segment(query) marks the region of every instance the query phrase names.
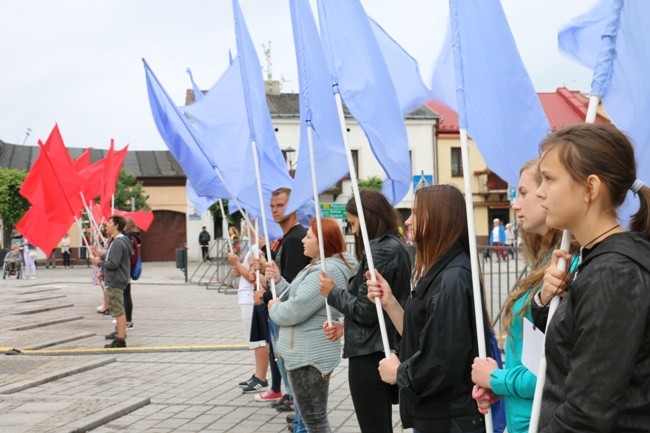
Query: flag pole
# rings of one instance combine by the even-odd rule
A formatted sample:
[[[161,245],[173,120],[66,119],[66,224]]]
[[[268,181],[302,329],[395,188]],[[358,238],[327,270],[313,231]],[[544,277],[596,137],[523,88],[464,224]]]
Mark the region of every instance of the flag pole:
[[[223,221],[226,221],[226,217],[221,197],[220,199],[218,199],[220,210],[220,211]],[[234,254],[234,252],[232,244],[229,233],[226,236],[228,246],[230,254]]]
[[[545,333],[540,362],[537,377],[529,428],[529,433],[537,433],[539,426],[539,420],[541,413],[541,406],[544,388],[546,380],[546,370],[547,366],[545,350],[546,339],[547,333]],[[589,101],[585,122],[591,124],[595,122],[598,106],[601,98],[597,95],[591,95]],[[546,325],[547,329],[557,309],[560,300],[560,296],[554,296],[551,300],[549,307],[549,311]],[[567,230],[563,230],[560,249],[567,253],[570,249],[571,233]],[[558,269],[561,271],[566,271],[567,265],[565,258],[560,258],[558,262]]]
[[[260,206],[260,211],[264,233],[265,243],[266,243],[265,247],[267,254],[267,260],[271,261],[271,254],[265,208],[261,181],[259,157],[255,139],[251,139],[250,143],[251,143],[255,171],[259,202]],[[273,277],[270,281],[270,287],[273,298],[277,298],[275,283]]]
[[[360,196],[356,171],[354,165],[350,146],[346,131],[346,126],[341,97],[338,89],[338,85],[334,85],[334,93],[342,136],[343,138],[353,191],[353,193],[357,209],[360,228],[365,253],[372,282],[376,281],[376,277],[373,259],[372,257],[363,208]],[[375,303],[385,356],[388,359],[391,353],[388,338],[385,321],[380,299],[376,296]]]
[[[327,273],[325,261],[325,257],[321,219],[320,208],[316,176],[316,169],[314,153],[313,138],[313,126],[310,118],[307,121],[307,132],[311,173],[312,186],[315,211],[315,215],[317,227],[317,234],[319,246],[319,253],[321,260],[321,267],[323,272]],[[332,317],[331,310],[326,297],[325,296],[325,301],[327,320],[328,326],[332,327]]]

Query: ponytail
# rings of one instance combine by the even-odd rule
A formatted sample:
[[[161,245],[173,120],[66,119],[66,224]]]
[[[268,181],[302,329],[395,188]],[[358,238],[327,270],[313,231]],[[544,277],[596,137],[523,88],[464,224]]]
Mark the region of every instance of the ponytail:
[[[630,227],[632,231],[638,232],[650,239],[650,188],[647,186],[641,186],[635,194],[638,196],[640,203],[639,211],[632,216]]]

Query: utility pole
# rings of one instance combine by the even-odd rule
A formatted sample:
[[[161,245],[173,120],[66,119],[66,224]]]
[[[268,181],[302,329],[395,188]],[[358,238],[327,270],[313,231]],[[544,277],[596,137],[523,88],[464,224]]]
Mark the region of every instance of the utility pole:
[[[32,131],[32,129],[28,127],[27,129],[26,127],[25,137],[23,141],[22,145],[26,145],[25,144]]]
[[[263,44],[262,45],[264,51],[267,67],[266,65],[267,73],[267,80],[270,81],[272,80],[272,71],[271,50],[271,41],[268,41],[268,48],[267,45]]]

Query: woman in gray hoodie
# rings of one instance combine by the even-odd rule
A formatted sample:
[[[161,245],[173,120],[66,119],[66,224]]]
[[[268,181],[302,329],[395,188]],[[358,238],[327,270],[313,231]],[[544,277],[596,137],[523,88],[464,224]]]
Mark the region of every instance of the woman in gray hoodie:
[[[290,285],[281,277],[274,263],[269,262],[265,275],[267,279],[274,279],[279,297],[270,301],[268,305],[270,318],[280,327],[276,354],[283,359],[294,394],[294,401],[298,407],[305,425],[310,433],[326,433],[331,432],[327,417],[327,403],[330,375],[341,360],[341,343],[327,340],[322,330],[322,324],[327,319],[325,302],[320,293],[320,275],[322,263],[319,250],[316,223],[312,218],[311,227],[303,240],[304,254],[314,260],[296,276]],[[345,252],[345,242],[337,223],[330,219],[322,219],[322,228],[326,271],[338,286],[344,287],[356,264],[356,260]]]

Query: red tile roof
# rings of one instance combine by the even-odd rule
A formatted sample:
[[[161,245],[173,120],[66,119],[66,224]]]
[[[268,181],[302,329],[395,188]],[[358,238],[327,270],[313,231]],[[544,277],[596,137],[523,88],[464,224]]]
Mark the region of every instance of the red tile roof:
[[[554,130],[570,124],[584,122],[586,115],[589,99],[578,91],[573,91],[561,86],[554,92],[538,92],[538,96],[549,122],[550,126]],[[426,106],[441,116],[438,126],[438,133],[458,133],[459,129],[458,124],[458,116],[455,111],[436,101],[431,101],[425,104]],[[596,116],[596,123],[609,123],[608,119],[599,114]]]

